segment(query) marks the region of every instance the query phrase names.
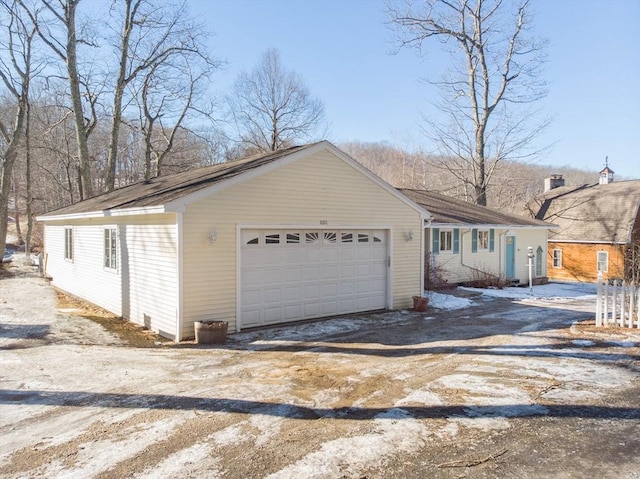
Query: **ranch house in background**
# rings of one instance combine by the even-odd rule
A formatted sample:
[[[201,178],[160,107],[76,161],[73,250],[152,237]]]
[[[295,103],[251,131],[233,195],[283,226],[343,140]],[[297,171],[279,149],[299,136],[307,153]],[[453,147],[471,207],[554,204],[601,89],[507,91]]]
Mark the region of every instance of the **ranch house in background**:
[[[426,283],[444,281],[451,284],[470,283],[488,283],[527,284],[529,277],[529,248],[532,248],[532,279],[534,284],[547,282],[547,249],[548,231],[555,226],[546,222],[496,211],[492,209],[425,190],[401,189],[402,193],[431,213],[433,217],[425,232],[425,251],[427,255],[425,277]]]
[[[545,180],[545,192],[527,207],[535,218],[557,224],[559,228],[550,232],[549,241],[548,273],[550,279],[576,281],[595,282],[599,273],[603,274],[604,279],[617,279],[638,280],[638,265],[640,261],[640,180],[634,180],[614,182],[614,173],[607,165],[600,173],[600,178],[597,184],[566,186],[562,175],[554,175]]]

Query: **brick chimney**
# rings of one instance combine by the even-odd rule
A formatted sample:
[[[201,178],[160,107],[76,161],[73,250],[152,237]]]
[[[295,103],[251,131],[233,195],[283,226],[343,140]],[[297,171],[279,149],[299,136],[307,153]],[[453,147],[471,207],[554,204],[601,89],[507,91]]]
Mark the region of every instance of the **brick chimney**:
[[[552,174],[549,178],[545,178],[544,183],[544,191],[546,192],[556,188],[565,186],[565,181],[563,175],[557,174]]]

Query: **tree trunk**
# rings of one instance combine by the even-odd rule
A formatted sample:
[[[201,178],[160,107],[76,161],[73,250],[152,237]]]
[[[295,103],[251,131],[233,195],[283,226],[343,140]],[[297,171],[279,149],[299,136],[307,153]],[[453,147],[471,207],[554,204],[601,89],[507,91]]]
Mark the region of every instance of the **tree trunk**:
[[[76,50],[77,42],[75,24],[75,20],[76,6],[80,0],[68,0],[65,6],[65,17],[67,29],[66,61],[70,87],[70,92],[76,128],[76,136],[78,151],[79,171],[81,181],[79,187],[81,199],[86,199],[93,196],[90,159],[88,144],[87,126],[85,121],[80,88],[80,81],[77,66],[77,61]]]
[[[129,41],[132,29],[133,19],[131,13],[132,0],[125,0],[125,18],[121,40],[120,51],[119,71],[114,93],[114,99],[108,156],[105,186],[105,191],[112,191],[115,187],[115,181],[118,157],[119,135],[120,127],[122,116],[122,102],[127,81],[126,76],[128,61]]]

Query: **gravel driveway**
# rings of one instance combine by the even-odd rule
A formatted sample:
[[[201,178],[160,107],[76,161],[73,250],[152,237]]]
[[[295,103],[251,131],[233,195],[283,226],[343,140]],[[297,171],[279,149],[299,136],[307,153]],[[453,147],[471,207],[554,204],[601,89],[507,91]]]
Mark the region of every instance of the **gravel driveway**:
[[[640,332],[625,330],[596,331],[589,325],[595,301],[589,297],[519,301],[464,292],[472,302],[470,307],[454,310],[429,309],[425,314],[404,311],[346,317],[232,335],[225,346],[159,343],[153,347],[136,347],[96,323],[57,308],[54,290],[25,265],[0,278],[0,478],[164,478],[168,477],[219,478],[640,478]]]

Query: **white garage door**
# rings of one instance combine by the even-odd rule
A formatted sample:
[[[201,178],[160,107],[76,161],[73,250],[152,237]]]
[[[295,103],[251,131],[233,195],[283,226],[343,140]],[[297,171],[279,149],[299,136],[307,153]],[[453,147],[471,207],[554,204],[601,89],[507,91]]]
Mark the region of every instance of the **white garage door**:
[[[241,327],[244,328],[354,312],[386,308],[388,259],[388,239],[386,230],[259,230],[243,229],[241,233],[241,284],[240,299]]]

